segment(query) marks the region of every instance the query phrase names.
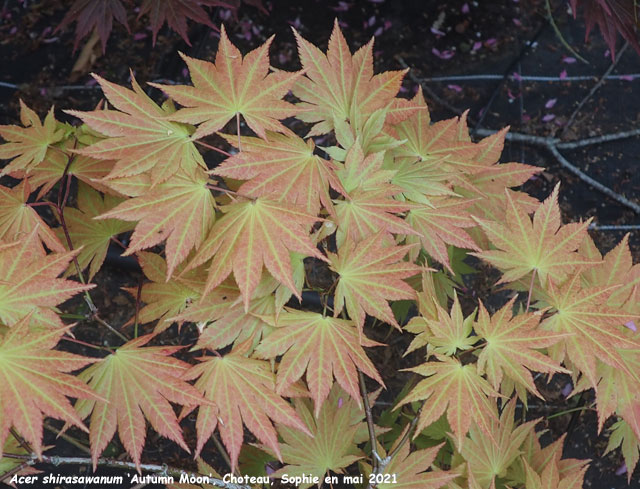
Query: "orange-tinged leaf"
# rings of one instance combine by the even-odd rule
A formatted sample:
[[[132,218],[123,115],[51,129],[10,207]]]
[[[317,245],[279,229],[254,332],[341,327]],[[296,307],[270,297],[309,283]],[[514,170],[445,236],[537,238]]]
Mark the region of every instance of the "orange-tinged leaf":
[[[146,436],[145,418],[149,421],[154,430],[161,435],[174,441],[188,452],[178,421],[170,402],[191,406],[207,403],[196,389],[180,378],[189,369],[189,364],[170,356],[183,347],[179,346],[145,346],[155,335],[145,335],[130,341],[80,374],[79,378],[87,383],[95,392],[104,397],[104,400],[80,400],[75,406],[83,419],[91,414],[90,431],[91,453],[95,470],[98,458],[111,440],[117,429],[121,441],[138,468]]]
[[[437,446],[421,450],[416,450],[410,453],[409,448],[409,444],[405,443],[388,465],[385,468],[383,474],[388,474],[395,475],[395,481],[378,483],[375,488],[382,489],[391,489],[395,488],[408,489],[438,489],[443,486],[448,482],[459,476],[460,474],[450,471],[433,470],[426,472],[432,465],[442,445]]]
[[[200,124],[192,138],[198,139],[222,129],[226,123],[238,114],[242,115],[248,126],[260,137],[266,139],[266,131],[283,132],[289,131],[278,121],[294,115],[297,111],[295,107],[281,98],[286,95],[302,72],[289,73],[281,71],[269,74],[269,49],[273,36],[260,46],[243,57],[239,50],[229,41],[224,26],[222,26],[219,46],[214,63],[189,57],[180,53],[187,64],[193,86],[179,86],[150,84],[162,90],[171,98],[185,107],[170,116],[171,120],[193,124]]]
[[[504,223],[477,220],[489,239],[498,249],[474,254],[500,269],[504,274],[499,283],[515,281],[534,271],[544,287],[549,277],[558,283],[577,267],[590,263],[575,252],[584,238],[590,220],[583,223],[574,223],[562,226],[558,200],[559,185],[557,185],[551,195],[539,206],[531,220],[521,205],[514,201],[509,191],[506,191],[507,201],[506,219]]]
[[[224,214],[214,225],[189,266],[197,266],[213,257],[205,290],[205,294],[221,283],[232,272],[241,292],[245,309],[247,312],[252,294],[259,282],[264,265],[271,275],[300,297],[292,277],[292,270],[290,252],[294,251],[326,261],[325,257],[315,247],[309,236],[309,229],[312,224],[322,219],[305,212],[297,206],[273,201],[263,197],[259,197],[255,200],[233,203],[221,208]]]
[[[500,396],[487,381],[479,375],[475,364],[462,365],[457,359],[442,356],[438,356],[439,362],[429,361],[419,366],[407,369],[427,377],[419,382],[401,402],[398,407],[413,401],[425,400],[416,429],[416,434],[420,433],[425,427],[437,420],[443,413],[447,412],[447,419],[453,431],[457,446],[462,446],[463,440],[470,428],[473,420],[487,436],[492,437],[491,426],[491,420],[498,420],[495,402],[492,398]]]
[[[270,359],[283,355],[278,367],[276,389],[280,393],[301,378],[305,370],[307,383],[313,399],[317,416],[332,387],[334,377],[343,389],[360,405],[360,396],[357,369],[383,385],[383,381],[362,347],[380,346],[381,344],[360,336],[354,324],[350,321],[324,316],[318,313],[286,309],[276,320],[272,318],[264,318],[277,328],[261,342],[255,353],[260,358]]]
[[[299,79],[293,90],[294,95],[304,101],[297,105],[305,110],[296,117],[306,122],[315,123],[309,135],[325,134],[334,128],[333,119],[356,121],[358,117],[366,117],[379,109],[393,105],[406,71],[388,71],[377,75],[373,75],[373,39],[352,56],[336,19],[326,55],[305,39],[294,29],[300,58],[306,76]],[[394,116],[397,121],[406,118],[414,110],[406,103],[394,106]]]
[[[106,219],[115,218],[130,221],[138,221],[129,246],[124,255],[129,255],[143,249],[153,247],[166,239],[165,251],[167,259],[167,280],[171,277],[177,266],[184,261],[191,250],[199,246],[204,240],[215,219],[215,200],[207,186],[207,175],[199,169],[195,169],[190,173],[180,171],[169,180],[158,185],[139,197],[129,199],[97,217],[97,219]]]
[[[521,453],[520,449],[528,435],[535,432],[534,427],[536,421],[530,421],[515,427],[514,419],[516,404],[515,397],[506,405],[501,414],[499,421],[491,420],[491,427],[492,437],[488,437],[475,426],[471,426],[469,438],[464,439],[462,447],[459,447],[460,452],[467,462],[470,470],[474,475],[481,487],[486,487],[495,482],[496,477],[504,478],[507,474],[507,470]]]
[[[172,319],[201,297],[201,291],[204,287],[205,277],[201,277],[199,269],[184,273],[180,273],[184,266],[178,266],[177,273],[171,280],[167,280],[167,268],[165,260],[161,256],[147,252],[137,252],[137,257],[144,274],[152,282],[143,284],[140,299],[146,305],[139,310],[138,319],[141,324],[158,321],[154,332],[158,333],[168,328],[172,324],[168,319]],[[137,288],[126,289],[136,298]],[[181,324],[182,320],[176,320]]]
[[[95,287],[71,281],[57,278],[68,266],[76,252],[45,254],[37,234],[37,229],[14,243],[0,243],[0,322],[7,326],[11,326],[32,311],[31,327],[62,327],[62,322],[54,310],[56,306],[76,294]]]
[[[579,274],[574,274],[561,286],[555,286],[554,282],[550,281],[546,303],[550,305],[554,314],[543,321],[542,328],[546,330],[571,335],[549,349],[549,354],[555,361],[562,362],[566,355],[571,363],[585,375],[594,389],[598,390],[598,377],[596,371],[596,359],[624,372],[630,376],[634,375],[622,358],[618,349],[622,348],[633,349],[638,348],[638,342],[624,335],[622,331],[626,322],[636,319],[636,315],[623,312],[607,305],[608,299],[615,288],[596,287],[586,288],[581,287]]]
[[[97,110],[89,112],[65,111],[84,121],[90,128],[108,137],[87,147],[77,150],[80,154],[103,160],[117,160],[114,166],[104,180],[146,173],[150,175],[152,183],[156,184],[166,181],[181,169],[187,173],[193,172],[197,167],[206,168],[203,159],[192,141],[189,127],[166,119],[173,113],[169,106],[160,107],[146,95],[132,75],[132,90],[108,81],[94,74],[106,97],[116,110]]]
[[[580,468],[563,477],[560,474],[559,468],[557,463],[548,463],[540,473],[536,473],[526,461],[524,462],[526,477],[526,489],[582,489],[584,476],[587,469],[586,465]]]
[[[68,374],[94,361],[93,359],[53,349],[70,327],[62,327],[46,331],[31,332],[29,325],[31,315],[27,315],[16,323],[0,341],[0,458],[2,449],[12,426],[28,442],[38,456],[42,455],[42,439],[43,417],[48,416],[65,421],[87,431],[80,417],[66,397],[100,399],[78,376]]]
[[[362,333],[366,313],[390,324],[400,328],[386,300],[415,299],[415,292],[403,279],[418,274],[422,268],[403,260],[411,246],[383,246],[382,234],[376,234],[356,244],[348,238],[337,254],[329,253],[330,267],[341,276],[335,291],[335,301],[334,316],[338,316],[345,306],[349,315]]]
[[[277,478],[284,473],[294,477],[317,476],[322,480],[327,471],[343,474],[343,469],[360,459],[363,454],[357,446],[357,433],[365,429],[363,410],[359,408],[355,400],[341,390],[338,385],[334,385],[318,416],[314,416],[311,402],[306,399],[294,399],[297,414],[308,428],[304,430],[290,428],[279,423],[277,429],[283,441],[280,445],[282,460],[286,465],[272,475]],[[311,483],[302,483],[298,488],[303,489],[310,487]]]
[[[224,356],[204,357],[202,362],[194,366],[184,375],[185,379],[197,379],[195,386],[211,404],[200,406],[196,424],[198,436],[196,456],[200,453],[204,445],[217,426],[235,469],[244,437],[243,426],[247,427],[258,439],[268,447],[281,459],[277,435],[271,420],[292,427],[295,431],[310,434],[309,430],[289,404],[275,392],[275,377],[268,362],[245,357],[243,347]]]
[[[78,189],[77,201],[78,209],[67,207],[64,212],[65,220],[74,249],[81,248],[78,253],[77,259],[81,269],[89,268],[88,280],[90,281],[100,268],[105,259],[111,238],[133,229],[135,224],[117,219],[108,219],[94,220],[96,216],[107,212],[120,203],[123,199],[107,195],[102,196],[95,190],[81,182]],[[77,274],[75,267],[69,267],[68,274]]]
[[[30,182],[25,179],[14,187],[10,188],[0,185],[0,239],[6,242],[13,241],[25,236],[35,229],[40,239],[50,250],[60,252],[65,251],[65,248],[52,229],[44,222],[33,208],[27,205],[31,190]]]
[[[419,236],[407,236],[407,243],[420,243],[430,256],[444,265],[453,273],[449,260],[447,244],[462,248],[480,250],[473,240],[463,229],[476,226],[467,209],[473,201],[449,197],[435,197],[430,200],[430,205],[421,205],[417,208],[413,208],[407,213],[406,221]]]
[[[306,141],[294,134],[282,134],[267,131],[268,142],[260,138],[241,137],[242,151],[227,159],[213,171],[214,174],[247,181],[238,188],[238,193],[253,197],[278,195],[280,200],[302,206],[309,214],[318,214],[321,205],[331,212],[333,208],[329,192],[330,188],[344,194],[345,192],[335,173],[338,167],[335,163],[326,160],[314,154],[314,142],[310,139]],[[237,138],[228,136],[228,142],[237,145]]]
[[[538,327],[541,315],[537,313],[530,313],[512,314],[515,297],[490,317],[481,301],[478,318],[474,328],[479,337],[484,339],[486,343],[483,347],[478,358],[478,372],[486,373],[489,381],[497,391],[500,387],[504,375],[517,384],[524,386],[532,393],[543,399],[536,387],[531,374],[529,370],[548,373],[571,373],[546,355],[536,350],[550,346],[568,337],[569,333],[546,331]],[[507,396],[512,392],[501,392]]]
[[[612,431],[610,435],[607,447],[605,451],[605,455],[616,448],[620,447],[623,454],[627,470],[628,485],[630,484],[634,471],[640,457],[640,439],[629,425],[623,420],[618,420],[611,428]]]
[[[7,141],[0,146],[0,159],[14,159],[1,170],[0,176],[20,170],[24,170],[27,174],[44,160],[48,147],[62,139],[65,131],[57,128],[57,124],[52,107],[42,123],[36,113],[20,100],[21,111],[20,118],[24,127],[9,125],[0,126],[0,136]]]

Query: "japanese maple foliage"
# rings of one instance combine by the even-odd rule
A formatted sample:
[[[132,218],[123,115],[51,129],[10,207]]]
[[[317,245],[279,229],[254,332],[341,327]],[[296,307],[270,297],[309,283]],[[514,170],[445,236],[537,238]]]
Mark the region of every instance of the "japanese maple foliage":
[[[0,186],[0,450],[19,457],[26,449],[43,455],[43,417],[63,420],[79,444],[85,444],[95,469],[108,446],[139,468],[147,453],[148,429],[176,443],[175,447],[209,459],[213,450],[229,463],[216,471],[261,474],[277,466],[274,476],[364,472],[378,488],[580,488],[588,462],[561,458],[563,439],[542,448],[534,420],[523,424],[515,409],[534,396],[544,402],[544,381],[557,373],[570,377],[576,392],[594,389],[600,430],[613,417],[608,451],[621,447],[630,476],[638,461],[640,433],[640,336],[638,332],[640,265],[633,265],[627,238],[603,257],[587,234],[588,222],[561,223],[557,186],[543,203],[515,189],[539,170],[516,162],[499,164],[505,130],[477,142],[470,137],[465,116],[433,123],[421,90],[410,100],[397,97],[405,71],[373,73],[373,40],[353,53],[336,23],[325,53],[294,31],[303,70],[290,73],[269,68],[269,41],[244,55],[230,41],[223,26],[215,62],[184,57],[193,85],[157,85],[170,99],[158,106],[132,76],[130,88],[96,76],[107,101],[104,108],[87,112],[65,111],[79,119],[77,127],[57,122],[53,107],[43,119],[21,102],[21,126],[0,126],[0,157],[7,162],[2,173],[15,179]],[[137,307],[123,324],[110,325],[91,298],[111,242],[141,266],[128,289]],[[501,286],[514,294],[498,308],[455,289],[478,259],[498,269]],[[366,386],[396,387],[386,363],[402,334],[408,337],[404,367],[407,384],[392,409],[383,412]],[[71,315],[83,324],[66,324],[64,300],[83,293],[89,308]],[[82,342],[83,356],[63,352],[61,340]],[[221,163],[211,163],[210,148],[226,156]],[[398,311],[410,303],[411,320]]]

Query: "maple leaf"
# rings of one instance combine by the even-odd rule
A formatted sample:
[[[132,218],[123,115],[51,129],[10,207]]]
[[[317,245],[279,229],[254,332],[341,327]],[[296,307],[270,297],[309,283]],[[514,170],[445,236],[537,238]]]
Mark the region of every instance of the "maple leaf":
[[[78,263],[81,269],[89,268],[88,280],[91,281],[103,264],[112,237],[134,229],[134,224],[117,219],[104,219],[98,220],[94,218],[108,211],[120,203],[123,199],[106,195],[102,197],[100,193],[85,184],[80,183],[77,197],[78,209],[68,207],[64,210],[65,220],[74,248],[80,248],[77,257]],[[77,273],[75,267],[70,267],[67,273],[72,274]]]
[[[572,335],[566,333],[546,331],[538,328],[541,315],[537,313],[524,313],[513,315],[513,308],[516,296],[490,317],[481,300],[478,319],[474,326],[476,333],[482,338],[486,340],[478,358],[478,371],[482,373],[486,372],[489,381],[495,389],[499,389],[504,375],[519,385],[525,386],[530,392],[543,399],[536,387],[531,374],[529,370],[548,373],[570,373],[544,354],[535,350],[550,346]],[[512,392],[502,392],[507,396]]]
[[[170,402],[192,406],[207,402],[193,386],[180,379],[190,365],[170,356],[183,346],[144,346],[155,336],[151,334],[136,338],[119,347],[115,352],[102,359],[81,373],[78,378],[86,383],[105,400],[78,400],[76,409],[83,419],[91,414],[90,431],[91,455],[95,471],[99,456],[109,443],[117,430],[121,441],[138,468],[146,434],[145,417],[157,433],[174,441],[189,453],[179,424]]]
[[[621,446],[627,470],[628,485],[630,484],[634,471],[640,457],[640,443],[637,436],[631,427],[623,420],[619,420],[611,426],[611,432],[607,446],[604,455]]]
[[[94,287],[67,280],[56,278],[67,268],[77,251],[62,253],[45,254],[38,237],[38,230],[36,228],[18,241],[11,243],[0,243],[0,321],[9,327],[32,311],[31,326],[44,328],[61,327],[62,323],[55,311],[56,306],[76,294]]]
[[[507,201],[507,210],[505,224],[477,220],[490,240],[498,249],[471,254],[486,260],[504,273],[498,283],[512,282],[534,271],[544,287],[549,277],[559,284],[568,274],[580,265],[590,264],[575,252],[586,234],[590,220],[583,223],[573,223],[562,226],[558,200],[559,185],[556,185],[551,195],[536,210],[532,222],[524,209],[513,200],[508,190],[506,191]]]
[[[87,147],[75,151],[80,154],[103,160],[116,160],[115,164],[104,180],[146,173],[150,174],[152,183],[157,184],[167,180],[182,168],[185,172],[194,171],[197,167],[207,168],[190,135],[190,130],[187,126],[167,120],[167,116],[173,113],[171,106],[166,104],[160,107],[147,96],[131,74],[132,91],[93,74],[100,85],[107,99],[116,110],[98,110],[87,112],[70,110],[66,112],[83,120],[90,128],[107,137]]]
[[[201,244],[215,220],[215,200],[207,186],[207,176],[199,168],[190,173],[180,171],[169,180],[161,183],[141,196],[126,200],[114,208],[100,215],[96,219],[110,219],[115,218],[127,221],[138,221],[130,243],[124,255],[130,255],[140,250],[152,247],[166,240],[165,252],[167,259],[167,280],[171,277],[178,264],[184,261],[190,251]]]
[[[497,420],[496,407],[491,398],[500,396],[486,380],[479,375],[475,364],[462,365],[457,359],[438,355],[439,362],[430,361],[416,367],[406,369],[427,377],[419,382],[404,399],[400,402],[399,407],[410,402],[425,400],[416,429],[416,434],[421,432],[423,428],[434,422],[446,411],[448,421],[453,431],[457,446],[462,446],[463,440],[474,421],[487,436],[492,437],[491,428],[491,419]]]
[[[64,136],[64,130],[59,127],[54,115],[54,110],[52,106],[42,124],[36,113],[20,100],[21,111],[20,116],[21,122],[24,127],[13,125],[6,125],[0,126],[0,136],[8,142],[0,145],[0,159],[14,159],[0,171],[0,176],[6,175],[19,170],[24,170],[26,174],[43,162],[49,146],[60,141]]]
[[[264,318],[277,329],[261,341],[255,353],[259,358],[270,359],[283,355],[277,370],[276,391],[280,393],[300,378],[306,369],[306,378],[315,406],[314,414],[317,416],[332,387],[334,377],[346,392],[359,403],[360,397],[357,369],[383,385],[384,383],[362,347],[382,346],[379,342],[372,341],[363,336],[360,338],[357,330],[351,321],[324,316],[320,313],[300,311],[287,308],[278,318]]]
[[[465,318],[462,312],[460,304],[456,294],[454,292],[454,302],[449,313],[436,302],[434,303],[437,313],[437,318],[414,317],[407,325],[405,329],[417,335],[405,355],[421,346],[427,345],[427,353],[433,352],[451,356],[458,350],[466,350],[472,347],[478,340],[478,336],[470,336],[472,331],[475,312]]]
[[[214,64],[207,61],[192,58],[180,53],[187,64],[193,86],[188,86],[149,84],[162,90],[174,100],[185,107],[171,115],[171,120],[199,125],[192,139],[199,139],[223,128],[227,122],[238,115],[242,115],[248,126],[261,138],[266,139],[266,131],[283,132],[289,131],[278,121],[299,113],[297,108],[281,98],[286,95],[302,72],[283,72],[269,73],[269,63],[268,52],[273,36],[259,47],[249,53],[243,58],[239,50],[229,41],[224,26],[222,26],[219,46]]]
[[[434,470],[426,472],[429,468],[431,468],[436,457],[443,444],[423,450],[416,450],[410,453],[409,448],[409,444],[405,443],[386,467],[383,474],[395,474],[396,478],[396,482],[384,482],[376,484],[376,488],[381,489],[390,489],[394,488],[409,489],[438,489],[459,476],[459,474],[449,471]]]
[[[464,439],[462,447],[457,447],[469,466],[469,471],[473,474],[481,487],[486,487],[495,483],[495,477],[503,478],[507,475],[507,471],[520,454],[520,449],[528,435],[535,432],[534,427],[537,421],[531,421],[514,427],[514,420],[516,401],[514,397],[505,407],[500,416],[499,421],[491,420],[491,428],[492,438],[488,437],[475,426],[471,426],[469,438]]]
[[[338,473],[362,457],[362,453],[357,447],[357,434],[364,426],[364,412],[358,406],[355,400],[341,390],[335,384],[327,399],[323,404],[318,416],[314,416],[311,402],[305,399],[294,399],[296,411],[307,427],[304,431],[277,424],[277,430],[283,441],[280,446],[283,461],[286,465],[274,473],[273,478],[287,473],[289,477],[316,476],[321,480],[328,471]],[[298,488],[305,489],[313,484],[301,483]]]
[[[247,427],[254,435],[281,459],[276,431],[270,420],[292,427],[296,433],[310,434],[309,430],[289,404],[275,392],[275,377],[267,361],[244,357],[250,344],[246,341],[227,355],[201,358],[202,362],[192,367],[183,377],[188,380],[197,379],[195,386],[211,404],[199,407],[196,425],[198,438],[196,452],[196,456],[200,453],[205,443],[217,427],[231,459],[232,469],[236,468],[239,453],[243,442],[243,425]]]
[[[214,225],[189,266],[193,267],[203,263],[213,256],[205,289],[205,294],[221,283],[232,272],[242,294],[245,311],[248,311],[250,298],[260,279],[263,265],[277,280],[285,285],[300,298],[292,278],[291,260],[289,252],[294,251],[326,261],[325,257],[316,249],[308,235],[308,228],[320,218],[302,211],[299,207],[289,204],[275,202],[259,196],[254,200],[234,203],[221,207],[224,214]]]
[[[525,460],[524,463],[526,475],[526,485],[527,489],[579,489],[583,488],[583,480],[587,467],[583,467],[578,471],[572,473],[565,477],[561,477],[558,465],[555,463],[548,463],[540,473],[535,472]]]
[[[73,22],[77,22],[73,50],[75,52],[81,40],[95,29],[100,37],[102,48],[102,53],[105,54],[107,41],[111,34],[114,18],[120,23],[125,26],[128,32],[130,32],[127,20],[127,12],[121,0],[76,0],[69,9],[60,23],[53,32],[57,32],[64,29]]]
[[[362,334],[366,313],[396,327],[400,328],[386,300],[415,299],[415,292],[403,279],[419,273],[421,268],[411,263],[402,260],[411,246],[384,246],[380,232],[356,244],[348,238],[337,254],[328,253],[330,268],[340,275],[334,298],[334,316],[339,315],[344,306]]]
[[[280,200],[301,206],[310,214],[318,214],[322,205],[332,213],[333,207],[329,192],[330,188],[344,194],[345,192],[335,173],[338,167],[335,163],[326,160],[314,154],[315,145],[311,139],[306,141],[294,134],[282,134],[266,131],[267,141],[259,138],[241,137],[242,151],[227,159],[212,172],[216,175],[250,181],[243,183],[236,192],[253,197],[278,195]],[[238,145],[237,138],[229,136],[224,136],[230,144]]]
[[[601,33],[611,52],[611,59],[615,60],[617,37],[619,33],[640,55],[640,46],[637,27],[638,23],[638,5],[637,0],[570,0],[571,9],[575,19],[579,6],[583,6],[586,25],[585,41],[587,40],[593,27],[597,24]]]
[[[217,31],[217,27],[212,23],[209,16],[202,6],[227,6],[226,2],[218,0],[144,0],[140,8],[138,19],[146,14],[149,14],[153,39],[153,45],[155,46],[157,35],[160,29],[166,22],[171,29],[179,34],[186,43],[191,46],[187,33],[187,28],[186,19],[188,18],[196,22],[207,26]]]
[[[388,71],[377,75],[373,75],[373,38],[352,56],[348,46],[336,19],[329,42],[327,54],[322,53],[318,48],[306,40],[294,29],[300,58],[306,76],[297,81],[292,93],[304,102],[297,104],[302,111],[296,117],[306,122],[315,123],[308,136],[325,134],[334,129],[334,118],[341,120],[350,120],[357,123],[358,116],[365,118],[377,110],[392,105],[400,88],[402,80],[407,71]],[[413,110],[408,101],[397,101],[394,113],[396,122],[411,114]]]
[[[245,312],[243,303],[239,300],[239,289],[234,285],[229,287],[223,283],[217,287],[201,301],[192,303],[184,312],[174,318],[175,320],[197,322],[201,327],[201,333],[196,344],[193,349],[207,348],[213,350],[218,350],[233,343],[237,345],[251,338],[252,347],[256,346],[260,340],[270,334],[273,329],[265,320],[263,316],[276,314],[275,297],[271,292],[266,293],[257,289],[252,297],[249,310]]]
[[[136,252],[137,258],[144,274],[151,282],[144,285],[139,299],[146,305],[139,310],[138,319],[141,324],[158,321],[154,332],[158,333],[163,331],[171,325],[170,319],[182,312],[188,306],[201,297],[201,290],[204,286],[204,278],[200,278],[200,270],[195,270],[182,274],[183,266],[178,266],[177,273],[171,280],[167,280],[167,267],[166,262],[161,256],[147,252]],[[137,296],[137,287],[125,289],[135,297]]]
[[[596,371],[596,359],[624,372],[633,377],[633,373],[622,359],[618,348],[636,349],[639,343],[625,336],[622,331],[622,325],[638,317],[606,305],[614,288],[597,287],[583,288],[580,283],[580,274],[574,274],[561,286],[556,286],[552,280],[549,284],[548,295],[543,301],[551,306],[551,312],[556,312],[541,323],[543,329],[560,333],[570,333],[569,337],[549,348],[549,354],[554,360],[561,362],[567,357],[586,377],[597,392],[598,378]]]
[[[12,426],[31,446],[38,457],[42,455],[42,439],[43,419],[44,415],[60,419],[87,431],[80,417],[66,397],[98,399],[100,398],[77,377],[68,373],[77,370],[94,361],[93,359],[53,349],[71,326],[44,331],[31,331],[29,325],[32,315],[27,315],[14,324],[0,341],[0,433],[0,454]]]
[[[65,251],[65,247],[46,223],[42,220],[33,207],[26,204],[31,192],[31,187],[28,180],[26,178],[13,188],[10,188],[0,185],[0,240],[7,242],[14,241],[28,234],[35,229],[40,239],[50,250],[60,252]]]
[[[419,205],[409,210],[405,221],[419,234],[415,236],[407,236],[407,244],[419,242],[431,257],[444,265],[453,273],[449,259],[447,248],[447,244],[467,249],[480,250],[474,241],[463,229],[476,226],[476,224],[472,217],[466,209],[472,202],[467,200],[448,197],[435,197],[430,200],[430,205]],[[414,250],[412,257],[418,253]]]

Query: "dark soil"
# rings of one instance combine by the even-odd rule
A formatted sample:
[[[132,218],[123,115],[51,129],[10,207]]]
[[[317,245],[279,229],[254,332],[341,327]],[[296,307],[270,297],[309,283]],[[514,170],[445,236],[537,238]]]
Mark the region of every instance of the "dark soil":
[[[226,25],[232,39],[244,52],[264,42],[270,35],[277,34],[271,49],[272,66],[287,69],[299,69],[292,27],[324,49],[336,17],[354,50],[376,35],[375,58],[377,70],[402,69],[402,60],[412,68],[402,90],[407,97],[413,94],[422,79],[434,121],[451,117],[459,110],[470,108],[470,118],[490,130],[510,125],[512,131],[542,136],[559,135],[574,109],[612,62],[604,43],[597,34],[585,45],[583,22],[571,20],[562,3],[553,13],[564,38],[591,64],[570,63],[572,55],[560,43],[546,19],[543,0],[487,2],[370,0],[316,1],[273,0],[265,2],[271,13],[268,17],[252,7],[241,8],[238,21]],[[5,0],[0,13],[0,124],[17,123],[20,97],[41,115],[54,103],[58,119],[69,120],[62,109],[90,110],[101,100],[101,93],[87,74],[70,83],[69,76],[76,57],[72,54],[73,32],[52,34],[71,2],[61,0],[21,1]],[[217,46],[217,34],[204,26],[190,25],[191,47],[164,27],[154,48],[144,19],[129,18],[132,35],[116,23],[105,55],[97,57],[90,69],[113,82],[128,85],[130,68],[141,83],[159,79],[185,82],[186,73],[177,51],[210,60]],[[549,385],[539,387],[549,400],[547,405],[533,403],[528,417],[542,418],[549,442],[568,432],[564,456],[593,459],[585,480],[585,487],[603,489],[640,488],[638,470],[629,487],[625,475],[615,475],[623,463],[619,452],[603,456],[608,433],[598,434],[594,410],[547,419],[550,414],[574,407],[579,399],[566,399],[560,392],[568,380],[558,377]],[[566,223],[592,217],[600,225],[638,224],[635,213],[605,196],[566,171],[544,150],[520,143],[506,144],[503,161],[518,161],[546,168],[545,172],[525,184],[523,189],[540,198],[547,196],[557,181],[562,181],[560,200]],[[627,48],[611,75],[637,74],[623,79],[610,79],[591,97],[567,132],[566,139],[576,139],[637,128],[640,121],[640,55]],[[564,153],[566,158],[594,178],[634,201],[639,199],[640,174],[637,170],[640,137]],[[99,287],[93,294],[106,321],[121,326],[133,315],[136,300],[119,289],[123,286],[136,287],[139,276],[107,264],[95,279]],[[374,359],[389,387],[380,397],[382,405],[390,403],[409,377],[398,371],[405,345],[404,339],[382,350]],[[174,450],[168,441],[156,436],[143,452],[149,461],[194,468],[191,459]],[[479,296],[496,295],[490,270],[482,269],[470,285]],[[594,239],[603,252],[610,250],[623,236],[623,231],[593,232]],[[100,344],[109,343],[108,335],[98,338],[96,329],[82,325],[75,330],[78,339]],[[481,74],[498,75],[493,79],[434,80],[430,78]],[[59,444],[61,453],[77,453],[76,449],[48,435],[47,442]],[[640,249],[639,233],[632,233],[630,242],[637,262]],[[66,312],[85,313],[81,299],[67,305]],[[515,72],[525,80],[502,78]],[[542,81],[526,80],[531,76],[552,77]],[[219,24],[224,11],[214,13],[214,21]],[[581,401],[587,407],[593,400],[587,395]],[[382,341],[386,332],[378,328],[376,332]],[[588,80],[572,80],[577,76],[589,76]],[[150,90],[150,95],[160,98],[158,91]]]

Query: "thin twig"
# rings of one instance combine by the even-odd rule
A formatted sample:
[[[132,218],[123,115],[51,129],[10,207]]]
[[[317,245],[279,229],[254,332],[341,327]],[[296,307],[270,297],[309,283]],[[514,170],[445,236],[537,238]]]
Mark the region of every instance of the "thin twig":
[[[382,461],[377,451],[377,441],[375,433],[375,428],[368,396],[363,373],[358,368],[358,375],[359,379],[360,391],[363,402],[368,430],[371,446],[372,462],[374,473],[378,470],[379,463]]]
[[[252,489],[247,485],[223,482],[223,480],[205,475],[184,470],[177,468],[164,465],[148,464],[139,464],[139,466],[132,462],[121,461],[113,459],[100,458],[96,461],[98,466],[130,470],[134,471],[140,469],[141,471],[166,474],[178,478],[183,474],[189,477],[199,478],[208,477],[208,484],[227,489]],[[92,458],[76,457],[63,457],[42,455],[39,460],[35,454],[29,455],[20,455],[8,453],[3,453],[3,457],[25,461],[25,464],[30,466],[40,463],[44,463],[51,464],[55,466],[62,465],[93,465]],[[8,477],[9,473],[0,476],[0,482],[4,480]]]
[[[538,269],[534,268],[533,271],[529,289],[528,294],[526,306],[525,313],[529,311],[534,284],[535,279],[537,270]]]
[[[112,326],[104,320],[98,316],[97,310],[91,314],[90,319],[94,320],[111,331],[111,332],[115,334],[121,339],[126,342],[128,342],[129,338],[119,331]]]
[[[574,141],[566,142],[560,142],[555,145],[559,149],[576,149],[582,147],[608,142],[640,136],[640,129],[634,129],[636,130],[623,131],[616,133],[612,133]]]
[[[600,231],[627,231],[640,230],[640,225],[604,225],[590,224],[588,228],[589,230]]]
[[[74,446],[82,451],[87,454],[91,455],[91,451],[89,447],[88,447],[78,440],[62,432],[49,424],[45,421],[43,424],[44,428],[50,431]]]
[[[224,155],[225,156],[230,157],[233,156],[229,153],[221,149],[203,142],[203,141],[198,140],[194,140],[193,142],[213,151],[217,152]]]
[[[235,475],[239,475],[238,469],[233,470],[233,465],[232,464],[229,456],[226,450],[219,439],[215,433],[212,433],[211,437],[220,455],[228,466],[231,471],[232,469]]]
[[[565,135],[570,127],[571,127],[582,108],[586,103],[597,91],[604,83],[607,77],[613,70],[620,60],[625,51],[629,45],[628,40],[620,50],[614,61],[610,65],[606,71],[592,88],[586,96],[582,99],[569,118],[566,124],[561,132],[561,136]]]

